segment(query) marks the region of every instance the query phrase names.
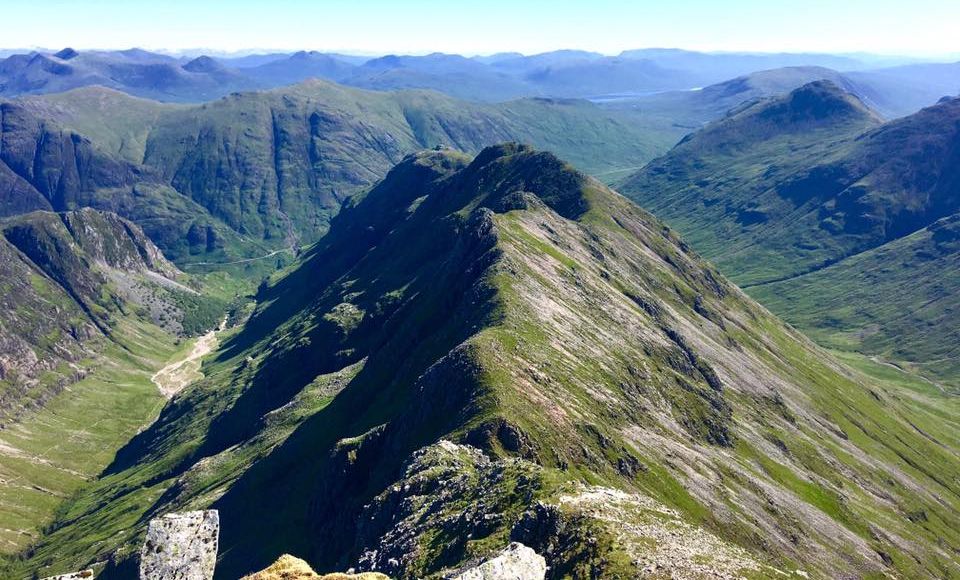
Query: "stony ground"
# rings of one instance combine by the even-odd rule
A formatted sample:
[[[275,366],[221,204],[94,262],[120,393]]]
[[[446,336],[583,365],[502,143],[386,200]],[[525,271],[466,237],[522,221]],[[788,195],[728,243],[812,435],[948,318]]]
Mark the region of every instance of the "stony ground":
[[[151,379],[165,398],[170,399],[188,385],[204,377],[200,370],[202,358],[218,347],[217,330],[212,330],[197,339],[189,353],[182,359],[173,361],[155,373]]]

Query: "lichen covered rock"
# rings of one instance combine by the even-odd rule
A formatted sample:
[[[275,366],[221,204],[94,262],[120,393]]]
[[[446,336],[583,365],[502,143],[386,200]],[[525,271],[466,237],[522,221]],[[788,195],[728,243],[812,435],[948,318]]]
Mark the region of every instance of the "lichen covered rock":
[[[171,513],[150,521],[145,542],[140,552],[140,580],[209,580],[213,578],[218,548],[219,534],[219,516],[217,510],[208,510],[180,513]]]
[[[358,564],[359,569],[380,571],[397,578],[423,578],[459,566],[462,562],[487,557],[489,547],[477,552],[476,541],[483,540],[497,548],[508,543],[510,526],[523,512],[528,502],[539,494],[543,486],[542,468],[528,461],[516,458],[492,459],[476,447],[442,440],[416,452],[406,467],[402,478],[366,506],[359,520],[359,542],[363,547]],[[440,549],[433,549],[423,538],[431,538]]]

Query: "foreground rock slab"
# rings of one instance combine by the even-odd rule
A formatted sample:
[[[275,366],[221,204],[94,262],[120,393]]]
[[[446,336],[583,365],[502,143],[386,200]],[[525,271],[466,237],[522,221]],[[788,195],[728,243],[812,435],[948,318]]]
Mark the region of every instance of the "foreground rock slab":
[[[547,568],[545,559],[530,548],[522,544],[514,542],[494,557],[474,567],[465,570],[454,576],[450,576],[451,580],[541,580],[545,578]]]
[[[213,577],[218,548],[219,530],[219,516],[216,510],[187,512],[168,514],[150,521],[145,542],[140,552],[140,580],[211,580]]]

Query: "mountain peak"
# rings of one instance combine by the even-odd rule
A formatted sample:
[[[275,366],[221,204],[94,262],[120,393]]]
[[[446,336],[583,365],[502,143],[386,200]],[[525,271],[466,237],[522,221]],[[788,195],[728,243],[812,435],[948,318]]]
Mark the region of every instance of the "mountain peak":
[[[70,60],[78,56],[79,56],[79,52],[71,48],[67,47],[56,53],[52,55],[58,59],[65,60]]]
[[[811,131],[828,128],[832,131],[847,131],[859,133],[880,125],[883,121],[856,96],[848,92],[830,80],[818,80],[806,84],[783,96],[758,99],[744,103],[728,112],[727,116],[709,124],[701,130],[688,135],[678,144],[678,148],[693,146],[697,148],[706,147],[720,151],[733,151],[745,147],[751,147],[760,142],[789,135],[803,139],[811,135]]]
[[[770,107],[767,114],[773,117],[788,113],[792,121],[808,120],[813,121],[821,121],[831,119],[856,118],[876,118],[876,114],[871,111],[858,97],[846,91],[832,81],[824,79],[811,82],[796,89],[787,95],[779,106]]]
[[[316,51],[298,51],[290,56],[288,60],[293,61],[326,60],[332,60],[332,57],[324,53]]]
[[[564,218],[576,220],[590,208],[585,194],[588,178],[552,153],[536,150],[530,146],[518,143],[505,143],[488,147],[479,153],[463,174],[466,181],[463,186],[482,195],[479,204],[498,213],[527,208],[533,196]]]
[[[188,72],[201,73],[210,73],[220,71],[224,69],[223,65],[211,57],[203,55],[196,58],[183,65],[182,68]]]

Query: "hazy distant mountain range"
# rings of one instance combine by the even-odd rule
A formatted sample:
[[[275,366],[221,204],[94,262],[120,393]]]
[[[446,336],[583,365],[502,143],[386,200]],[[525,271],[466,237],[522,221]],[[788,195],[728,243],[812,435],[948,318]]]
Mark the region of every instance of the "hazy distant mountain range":
[[[318,52],[256,54],[234,57],[176,57],[135,49],[116,51],[76,51],[69,48],[54,52],[15,53],[0,61],[0,96],[58,92],[84,86],[100,85],[143,97],[172,102],[195,102],[213,99],[238,91],[274,88],[317,77],[350,86],[379,90],[414,88],[434,90],[468,100],[499,101],[532,96],[592,98],[614,95],[638,97],[660,92],[696,89],[759,71],[798,67],[820,67],[828,77],[843,74],[886,115],[897,116],[910,113],[942,96],[960,93],[960,64],[920,63],[868,55],[703,53],[674,49],[647,49],[626,51],[614,57],[573,49],[526,56],[514,52],[473,58],[439,52],[421,56],[390,55],[373,58]]]

